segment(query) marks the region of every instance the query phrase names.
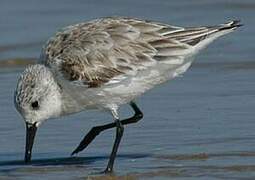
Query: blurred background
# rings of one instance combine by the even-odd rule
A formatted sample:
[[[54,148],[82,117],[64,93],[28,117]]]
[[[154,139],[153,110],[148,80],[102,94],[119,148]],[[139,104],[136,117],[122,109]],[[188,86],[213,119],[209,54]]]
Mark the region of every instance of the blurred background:
[[[0,0],[0,153],[0,178],[7,179],[27,179],[40,178],[55,179],[56,177],[64,179],[78,178],[105,179],[105,176],[94,175],[106,166],[115,134],[113,129],[103,133],[83,152],[77,158],[68,158],[71,152],[92,126],[99,125],[111,121],[111,117],[99,112],[85,112],[47,122],[40,128],[36,139],[33,156],[35,165],[30,166],[24,165],[22,161],[24,153],[25,133],[24,123],[16,111],[13,104],[13,94],[19,74],[23,71],[26,65],[33,63],[39,57],[42,46],[56,31],[68,25],[108,16],[126,16],[158,21],[178,26],[189,26],[212,25],[223,23],[230,20],[240,19],[244,26],[232,33],[223,37],[212,44],[197,57],[193,65],[184,76],[151,91],[137,101],[146,116],[138,124],[127,126],[115,166],[117,178],[148,179],[174,179],[213,179],[221,178],[226,179],[255,178],[255,124],[254,120],[255,94],[255,55],[254,50],[255,34],[255,0],[171,0],[148,0],[144,1],[132,0],[43,0]],[[121,113],[124,118],[133,114],[128,107],[122,107]]]
[[[1,35],[0,44],[0,60],[15,58],[35,58],[39,56],[41,48],[45,41],[58,30],[63,27],[72,24],[82,22],[101,17],[114,16],[122,16],[135,17],[164,22],[180,26],[190,26],[209,25],[223,23],[230,20],[239,19],[246,25],[242,28],[242,32],[231,36],[234,43],[230,43],[226,40],[224,45],[230,47],[225,49],[224,53],[229,60],[234,55],[237,59],[242,58],[247,60],[253,58],[252,53],[254,38],[253,36],[255,19],[253,18],[255,14],[254,11],[255,5],[253,0],[213,0],[198,0],[182,1],[153,0],[141,1],[131,0],[127,1],[109,0],[103,0],[99,1],[91,0],[77,0],[73,1],[67,0],[46,0],[42,1],[38,0],[26,0],[22,1],[16,0],[1,0],[0,5],[0,31]],[[213,54],[223,47],[218,47],[208,52]],[[235,49],[233,52],[228,49]],[[217,53],[217,60],[219,58]]]

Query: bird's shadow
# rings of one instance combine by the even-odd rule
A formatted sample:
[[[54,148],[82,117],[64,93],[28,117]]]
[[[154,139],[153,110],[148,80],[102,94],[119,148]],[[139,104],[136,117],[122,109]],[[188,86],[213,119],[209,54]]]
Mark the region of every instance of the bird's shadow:
[[[4,161],[1,162],[0,160],[0,167],[11,166],[31,166],[29,165],[36,166],[49,166],[68,165],[86,165],[91,164],[97,161],[102,161],[107,160],[109,159],[109,155],[103,155],[99,156],[81,157],[71,157],[55,158],[39,159],[35,159],[28,163],[27,163],[22,160]],[[150,154],[120,154],[122,155],[118,155],[117,158],[122,159],[134,159],[145,158],[151,156]]]

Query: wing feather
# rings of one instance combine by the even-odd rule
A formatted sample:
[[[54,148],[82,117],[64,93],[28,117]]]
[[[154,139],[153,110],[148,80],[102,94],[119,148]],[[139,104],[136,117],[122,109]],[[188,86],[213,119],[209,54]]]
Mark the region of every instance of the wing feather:
[[[43,51],[41,61],[52,69],[54,73],[61,77],[66,81],[89,87],[98,87],[108,83],[121,81],[130,75],[134,76],[138,71],[142,70],[161,62],[171,65],[182,64],[185,56],[189,53],[191,49],[208,36],[219,30],[219,26],[212,27],[184,28],[174,26],[136,19],[126,18],[104,18],[85,23],[83,23],[68,27],[59,32],[52,38],[47,43]]]

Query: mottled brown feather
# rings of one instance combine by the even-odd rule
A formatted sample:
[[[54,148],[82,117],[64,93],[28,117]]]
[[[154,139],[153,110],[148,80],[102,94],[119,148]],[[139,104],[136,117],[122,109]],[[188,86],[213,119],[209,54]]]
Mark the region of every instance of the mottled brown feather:
[[[185,54],[187,49],[195,45],[209,33],[215,31],[215,27],[205,28],[207,27],[185,29],[178,27],[136,19],[126,18],[104,18],[67,27],[58,33],[52,38],[48,42],[44,48],[41,61],[45,64],[51,67],[52,71],[70,82],[77,81],[89,87],[98,87],[110,81],[117,76],[133,74],[155,63],[167,60],[172,60],[174,56],[178,57]],[[167,58],[169,56],[172,58]]]

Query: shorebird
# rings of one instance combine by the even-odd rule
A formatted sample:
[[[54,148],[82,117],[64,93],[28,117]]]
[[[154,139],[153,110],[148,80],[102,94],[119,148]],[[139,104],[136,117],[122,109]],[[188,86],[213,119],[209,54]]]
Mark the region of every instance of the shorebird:
[[[102,18],[87,22],[69,26],[56,33],[53,37],[48,40],[42,51],[38,64],[27,67],[21,75],[18,81],[14,97],[14,100],[17,111],[22,115],[26,125],[26,135],[25,162],[30,162],[34,140],[37,129],[45,120],[62,116],[90,109],[104,110],[112,114],[113,118],[113,123],[93,127],[72,153],[72,155],[84,150],[100,132],[110,128],[116,127],[116,136],[110,157],[105,172],[112,172],[114,162],[124,129],[124,125],[138,122],[143,116],[143,114],[136,104],[134,100],[139,96],[157,85],[174,78],[185,72],[190,66],[193,61],[196,54],[214,40],[219,37],[231,32],[241,25],[238,21],[231,21],[227,23],[214,26],[193,27],[187,28],[179,27],[161,23],[131,18],[112,17],[108,18]],[[118,113],[118,108],[125,104],[129,104],[134,111],[134,115],[128,119],[120,120]]]

